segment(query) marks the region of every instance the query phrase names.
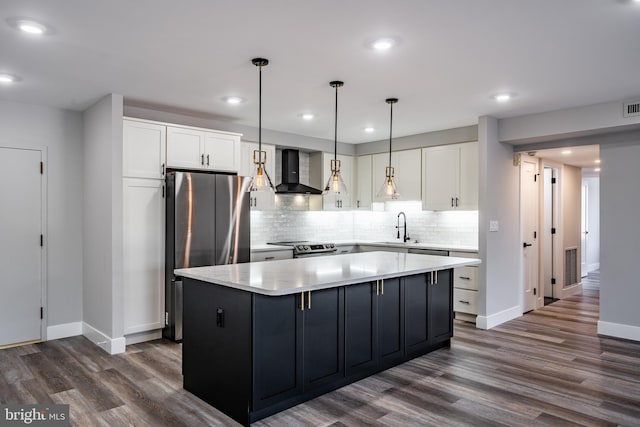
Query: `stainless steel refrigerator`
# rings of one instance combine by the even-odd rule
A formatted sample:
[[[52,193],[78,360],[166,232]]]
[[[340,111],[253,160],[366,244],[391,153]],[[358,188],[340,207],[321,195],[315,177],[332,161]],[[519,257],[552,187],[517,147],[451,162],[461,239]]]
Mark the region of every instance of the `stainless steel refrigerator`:
[[[167,174],[166,224],[166,243],[165,326],[162,336],[177,341],[182,341],[182,315],[183,311],[182,290],[182,280],[174,275],[174,269],[183,268],[238,263],[250,261],[250,210],[248,189],[251,181],[249,177],[182,171],[174,171]]]

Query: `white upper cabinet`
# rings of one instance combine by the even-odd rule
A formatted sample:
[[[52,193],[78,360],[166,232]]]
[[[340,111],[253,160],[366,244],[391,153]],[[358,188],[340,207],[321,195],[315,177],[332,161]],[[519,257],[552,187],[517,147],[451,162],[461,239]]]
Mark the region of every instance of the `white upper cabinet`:
[[[477,142],[426,148],[422,150],[423,160],[423,210],[476,210],[478,206],[478,153]]]
[[[420,149],[415,149],[411,150],[395,151],[392,154],[392,166],[394,169],[397,188],[400,195],[398,200],[405,201],[413,200],[417,201],[421,200],[422,192],[421,166],[422,158]],[[389,152],[372,155],[373,191],[374,202],[382,202],[386,199],[376,197],[376,194],[382,186],[385,180],[385,169],[389,163]]]
[[[239,175],[246,176],[253,176],[255,170],[254,157],[254,152],[258,150],[260,144],[241,141],[241,151]],[[252,210],[271,210],[275,209],[275,193],[269,192],[255,192],[250,195],[250,206]],[[262,143],[263,156],[264,166],[274,185],[275,185],[275,162],[276,150],[275,146]]]
[[[123,176],[134,178],[163,179],[166,165],[165,155],[166,147],[166,126],[142,121],[125,119],[123,122]]]
[[[354,208],[365,210],[371,209],[371,205],[373,196],[372,179],[372,155],[364,155],[356,157],[356,173],[354,201]]]
[[[350,209],[352,206],[352,201],[355,188],[353,184],[353,168],[354,162],[352,156],[340,155],[335,156],[340,163],[340,174],[346,187],[347,194],[335,196],[323,196],[323,210],[337,210]],[[333,153],[319,152],[310,154],[310,186],[323,190],[331,174],[331,162],[335,157]]]
[[[198,169],[226,172],[238,172],[240,165],[240,135],[238,134],[181,127],[167,126],[167,166],[175,168]]]

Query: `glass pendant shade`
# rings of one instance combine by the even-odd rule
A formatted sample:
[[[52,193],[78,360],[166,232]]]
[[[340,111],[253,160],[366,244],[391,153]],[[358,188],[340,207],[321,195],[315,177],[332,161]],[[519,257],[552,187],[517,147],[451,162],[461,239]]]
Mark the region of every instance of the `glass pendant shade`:
[[[340,160],[331,160],[331,173],[328,179],[323,191],[323,195],[347,195],[347,188],[344,182],[340,173]]]
[[[255,169],[249,189],[250,192],[274,192],[274,187],[265,167],[266,156],[266,152],[262,150],[261,143],[261,117],[262,83],[262,68],[267,65],[268,65],[269,61],[263,58],[252,58],[252,63],[259,68],[259,117],[258,140],[258,150],[254,150],[253,161]]]
[[[345,84],[341,81],[330,81],[330,86],[335,88],[335,109],[334,132],[334,158],[330,162],[330,170],[331,172],[323,191],[323,196],[336,196],[340,195],[343,196],[347,194],[347,188],[341,176],[340,170],[341,166],[341,161],[337,159],[337,126],[338,104],[338,88]]]
[[[254,173],[252,177],[252,181],[249,190],[251,192],[265,192],[274,191],[274,187],[272,182],[269,176],[264,164],[266,159],[266,152],[262,151],[254,150],[254,159],[255,169]],[[256,161],[256,157],[258,158]]]
[[[389,200],[394,200],[398,199],[400,195],[397,189],[396,183],[394,175],[394,167],[387,167],[385,174],[385,179],[381,187],[377,193],[376,198],[388,199]]]
[[[385,169],[385,179],[380,189],[376,195],[377,199],[394,200],[398,199],[400,195],[397,188],[395,177],[395,171],[392,165],[391,159],[392,151],[392,135],[393,113],[393,104],[398,102],[398,98],[389,98],[385,100],[390,106],[390,125],[389,148],[389,164]]]

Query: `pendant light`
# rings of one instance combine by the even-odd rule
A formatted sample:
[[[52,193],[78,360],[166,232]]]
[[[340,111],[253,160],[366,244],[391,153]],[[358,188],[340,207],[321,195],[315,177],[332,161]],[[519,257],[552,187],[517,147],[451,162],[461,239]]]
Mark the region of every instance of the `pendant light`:
[[[330,86],[335,88],[335,103],[334,148],[334,158],[330,163],[331,173],[323,191],[323,195],[346,195],[347,191],[346,185],[345,185],[340,173],[341,163],[337,158],[337,126],[338,104],[338,88],[345,84],[341,81],[331,81]]]
[[[262,87],[262,68],[267,65],[268,65],[269,61],[263,58],[252,58],[252,63],[259,68],[259,117],[258,150],[253,150],[253,162],[255,166],[255,170],[249,190],[250,192],[274,191],[274,187],[265,167],[266,156],[266,152],[262,150],[261,142],[261,109]]]
[[[384,182],[377,194],[376,197],[390,200],[394,200],[398,199],[400,195],[396,186],[394,169],[391,162],[392,148],[392,134],[393,112],[393,105],[398,102],[398,98],[386,98],[386,103],[390,104],[390,125],[389,148],[389,165],[385,169],[385,177]]]

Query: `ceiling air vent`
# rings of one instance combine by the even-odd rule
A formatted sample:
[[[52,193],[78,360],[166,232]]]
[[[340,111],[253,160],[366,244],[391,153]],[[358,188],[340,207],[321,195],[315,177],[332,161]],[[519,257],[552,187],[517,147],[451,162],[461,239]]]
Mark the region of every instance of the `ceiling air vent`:
[[[627,117],[640,116],[640,101],[634,101],[630,102],[625,102],[624,105],[623,113],[623,117]]]

